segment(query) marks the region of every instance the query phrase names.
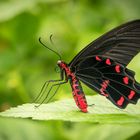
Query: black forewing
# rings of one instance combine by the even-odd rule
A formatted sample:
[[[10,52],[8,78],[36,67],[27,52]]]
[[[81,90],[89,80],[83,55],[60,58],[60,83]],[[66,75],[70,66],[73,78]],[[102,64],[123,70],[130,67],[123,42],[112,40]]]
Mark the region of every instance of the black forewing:
[[[104,58],[100,57],[101,61],[97,61],[96,58],[97,57],[88,57],[80,62],[76,67],[75,72],[75,74],[78,78],[80,80],[89,87],[99,93],[103,95],[101,92],[101,90],[105,85],[103,87],[103,83],[106,81],[108,81],[108,83],[105,89],[104,88],[104,93],[108,95],[108,97],[107,98],[113,103],[120,108],[124,108],[126,107],[128,103],[137,103],[137,101],[140,97],[140,92],[139,87],[140,89],[140,84],[135,81],[134,77],[135,73],[132,71],[126,68],[122,65],[112,60],[110,60],[111,65],[106,64],[106,62],[107,58]],[[124,83],[124,80],[123,80],[126,76],[128,79],[128,84]],[[118,74],[116,71],[116,66],[117,66],[121,67],[119,68],[120,72]],[[132,95],[131,92],[135,92],[135,94],[133,97]],[[120,104],[117,102],[122,102],[122,104],[118,105]],[[132,97],[131,99],[130,96],[132,96]]]
[[[108,32],[86,46],[86,47],[77,54],[69,64],[70,67],[74,67],[83,59],[89,56],[97,55],[100,56],[109,58],[124,65],[124,66],[128,65],[128,64],[131,60],[140,50],[140,20],[136,20],[124,24]]]

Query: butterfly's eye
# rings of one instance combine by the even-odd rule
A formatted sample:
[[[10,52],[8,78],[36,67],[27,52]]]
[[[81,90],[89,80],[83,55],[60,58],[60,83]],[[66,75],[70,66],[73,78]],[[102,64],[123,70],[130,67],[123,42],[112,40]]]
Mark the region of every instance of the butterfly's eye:
[[[60,67],[57,65],[56,64],[55,71],[55,72],[60,73]]]

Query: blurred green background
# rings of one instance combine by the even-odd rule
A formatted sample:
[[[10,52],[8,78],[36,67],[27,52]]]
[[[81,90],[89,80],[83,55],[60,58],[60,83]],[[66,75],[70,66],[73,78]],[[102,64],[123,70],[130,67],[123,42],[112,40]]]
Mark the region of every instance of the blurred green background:
[[[140,18],[140,0],[80,0],[13,0],[0,0],[0,111],[6,110],[12,106],[30,102],[34,99],[39,92],[43,84],[46,80],[59,78],[59,74],[54,71],[58,57],[53,53],[46,49],[38,42],[38,38],[42,36],[42,41],[50,47],[59,51],[66,62],[70,62],[73,57],[86,45],[107,31],[116,26],[127,21]],[[121,124],[116,125],[110,124],[75,123],[71,122],[55,121],[33,121],[29,119],[0,118],[0,140],[75,140],[79,139],[84,140],[106,140],[110,139],[117,140],[131,139],[135,140],[140,139],[140,132],[134,130],[137,128],[132,124],[122,126]],[[53,99],[54,100],[58,100],[68,98],[72,98],[71,91],[69,84],[65,84]],[[136,79],[140,82],[140,63],[139,65],[140,55],[138,55],[130,64],[128,67],[136,71]],[[95,92],[84,86],[84,91],[88,94],[92,94]],[[50,43],[49,37],[52,33],[54,45]]]

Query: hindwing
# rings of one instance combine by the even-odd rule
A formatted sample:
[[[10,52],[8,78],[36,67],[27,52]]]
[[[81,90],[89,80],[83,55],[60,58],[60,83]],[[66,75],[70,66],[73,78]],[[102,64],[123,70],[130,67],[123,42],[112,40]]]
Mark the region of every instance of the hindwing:
[[[130,103],[136,104],[137,101],[140,97],[140,85],[139,83],[135,81],[134,77],[135,73],[132,71],[124,67],[123,65],[116,62],[111,59],[102,57],[100,56],[92,56],[94,57],[89,57],[85,59],[84,59],[76,66],[75,70],[75,74],[79,79],[80,80],[89,87],[107,98],[118,107],[121,108],[125,108],[129,102]]]

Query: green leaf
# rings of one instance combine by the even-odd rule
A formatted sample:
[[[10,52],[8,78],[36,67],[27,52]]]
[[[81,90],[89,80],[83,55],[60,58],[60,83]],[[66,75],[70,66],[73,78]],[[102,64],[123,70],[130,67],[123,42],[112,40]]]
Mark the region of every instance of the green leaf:
[[[133,140],[139,140],[140,137],[137,139],[134,137],[133,136],[137,135],[140,136],[140,132],[140,128],[139,124],[122,124],[124,125],[116,124],[103,124],[97,125],[99,124],[94,125],[90,123],[86,123],[81,125],[81,123],[77,123],[74,130],[72,130],[73,133],[71,134],[70,132],[71,140],[128,140],[128,139],[129,137],[130,139],[129,140]],[[134,138],[132,139],[131,139],[132,136]]]
[[[51,140],[56,138],[55,134],[52,129],[51,130],[49,123],[48,125],[44,125],[41,123],[40,123],[26,119],[26,120],[21,119],[5,118],[0,118],[0,140],[46,140],[44,139]]]
[[[34,106],[38,104],[24,104],[20,106],[13,108],[10,109],[4,112],[0,113],[1,116],[9,117],[13,117],[30,118],[37,120],[61,120],[68,121],[81,122],[83,121],[97,123],[118,123],[122,124],[127,123],[140,123],[140,102],[136,105],[129,104],[127,108],[123,110],[119,109],[106,99],[101,96],[87,96],[88,104],[94,104],[93,106],[89,106],[88,109],[88,113],[84,113],[80,111],[79,111],[74,102],[73,99],[69,99],[55,102],[47,104],[43,104],[39,107],[37,108]]]

